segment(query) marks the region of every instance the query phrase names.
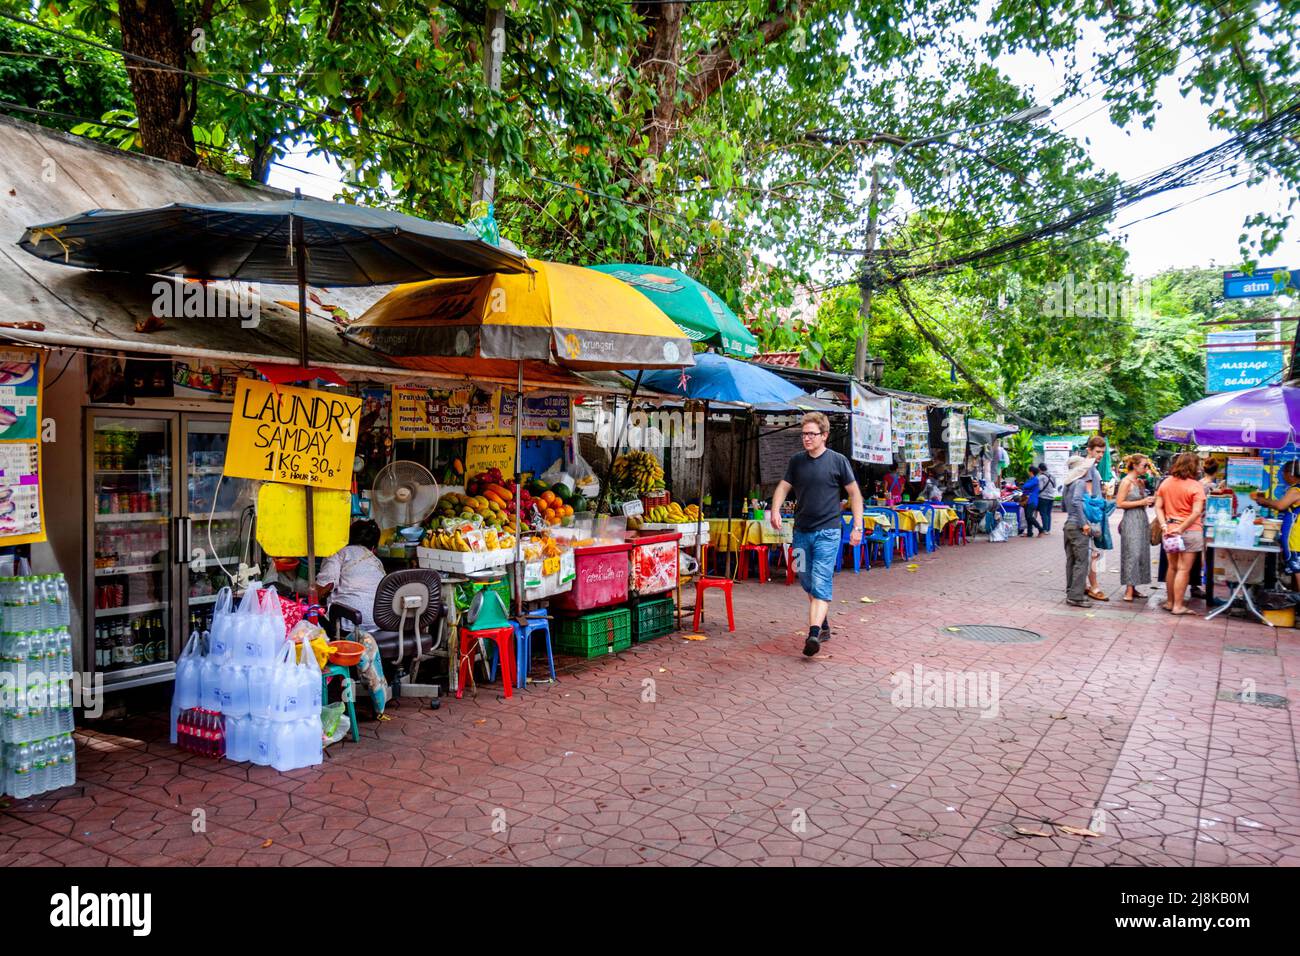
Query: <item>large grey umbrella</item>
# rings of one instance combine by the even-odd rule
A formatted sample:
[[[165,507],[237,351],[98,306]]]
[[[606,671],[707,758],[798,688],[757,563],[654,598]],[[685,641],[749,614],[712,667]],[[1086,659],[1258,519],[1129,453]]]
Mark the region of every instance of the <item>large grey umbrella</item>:
[[[160,207],[134,210],[92,210],[55,222],[28,227],[17,245],[41,259],[85,268],[134,273],[291,284],[297,283],[299,295],[301,366],[308,367],[306,289],[308,280],[326,286],[362,286],[480,275],[495,272],[519,273],[531,271],[522,254],[489,244],[464,228],[389,211],[303,198],[298,192],[292,200],[214,204],[176,203]],[[310,590],[314,601],[314,543],[311,488],[307,487],[307,528]]]

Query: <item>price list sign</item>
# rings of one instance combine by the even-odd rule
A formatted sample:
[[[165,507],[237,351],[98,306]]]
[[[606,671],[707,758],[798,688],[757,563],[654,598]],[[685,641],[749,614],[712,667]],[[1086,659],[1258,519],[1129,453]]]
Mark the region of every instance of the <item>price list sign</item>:
[[[273,384],[241,378],[236,388],[225,468],[226,476],[344,490],[350,489],[362,400],[357,397]]]
[[[0,545],[8,546],[45,540],[41,473],[42,446],[38,432],[40,427],[43,360],[42,353],[26,350],[0,350]]]

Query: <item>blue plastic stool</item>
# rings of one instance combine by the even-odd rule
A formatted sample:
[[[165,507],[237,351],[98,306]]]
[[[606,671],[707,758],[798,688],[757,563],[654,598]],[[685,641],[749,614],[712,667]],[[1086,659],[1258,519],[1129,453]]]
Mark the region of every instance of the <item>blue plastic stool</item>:
[[[526,690],[527,677],[531,664],[532,638],[535,633],[544,633],[550,678],[556,681],[550,627],[545,609],[538,609],[528,613],[525,617],[525,623],[521,625],[518,621],[511,621],[515,636],[516,658],[516,686]],[[489,681],[495,680],[498,664],[498,655],[493,644],[490,652]]]

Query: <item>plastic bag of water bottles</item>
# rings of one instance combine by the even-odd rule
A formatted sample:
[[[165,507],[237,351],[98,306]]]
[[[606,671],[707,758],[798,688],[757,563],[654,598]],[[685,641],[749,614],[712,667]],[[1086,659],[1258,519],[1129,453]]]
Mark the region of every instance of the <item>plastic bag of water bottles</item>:
[[[262,637],[264,653],[272,657],[279,649],[286,636],[286,627],[281,599],[275,589],[267,588],[261,594],[262,623]]]
[[[208,653],[202,660],[200,668],[200,702],[199,706],[220,714],[223,700],[220,684],[223,660],[217,657],[210,644]]]
[[[277,723],[287,723],[296,720],[300,714],[299,692],[301,687],[299,666],[294,662],[295,646],[292,642],[284,642],[280,652],[276,655],[272,669],[271,690],[271,710],[270,719]]]
[[[177,661],[173,705],[181,710],[189,709],[200,705],[200,673],[203,657],[200,635],[196,629],[191,635]]]
[[[218,593],[209,627],[209,653],[215,653],[217,657],[223,657],[230,648],[233,637],[232,630],[234,626],[233,593],[230,587],[224,587]]]

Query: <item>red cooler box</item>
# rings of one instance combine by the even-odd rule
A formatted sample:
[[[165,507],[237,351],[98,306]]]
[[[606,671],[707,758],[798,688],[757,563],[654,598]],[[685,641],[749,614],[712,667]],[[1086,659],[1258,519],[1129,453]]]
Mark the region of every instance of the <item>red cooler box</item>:
[[[574,549],[575,577],[571,591],[553,597],[549,604],[554,609],[580,611],[622,603],[628,599],[629,555],[632,543],[587,546]]]
[[[633,548],[631,554],[631,580],[630,589],[640,595],[647,595],[663,593],[676,588],[678,576],[678,553],[681,536],[680,532],[667,532],[638,536],[629,540]]]

